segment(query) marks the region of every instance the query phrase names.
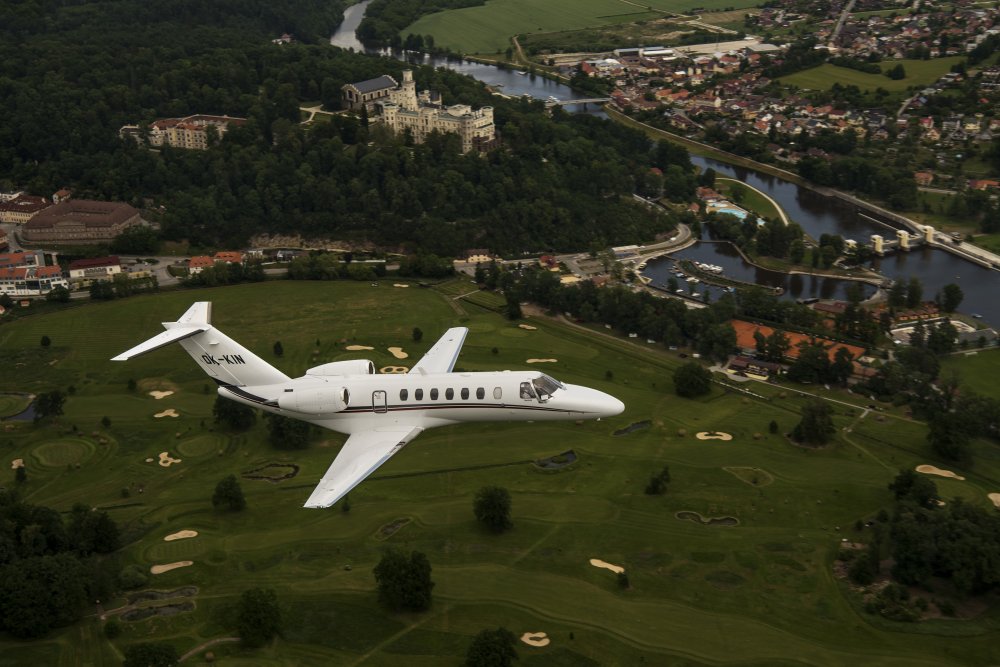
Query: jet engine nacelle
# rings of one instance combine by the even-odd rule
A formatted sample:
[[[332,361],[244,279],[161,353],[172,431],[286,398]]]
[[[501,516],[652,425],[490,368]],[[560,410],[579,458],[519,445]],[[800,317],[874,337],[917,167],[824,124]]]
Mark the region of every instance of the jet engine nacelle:
[[[368,360],[352,360],[327,363],[310,369],[306,371],[306,375],[317,376],[369,375],[375,374],[375,367],[372,361]]]
[[[346,387],[312,387],[283,392],[277,400],[278,408],[313,415],[322,415],[340,412],[346,408],[349,400],[349,393]]]

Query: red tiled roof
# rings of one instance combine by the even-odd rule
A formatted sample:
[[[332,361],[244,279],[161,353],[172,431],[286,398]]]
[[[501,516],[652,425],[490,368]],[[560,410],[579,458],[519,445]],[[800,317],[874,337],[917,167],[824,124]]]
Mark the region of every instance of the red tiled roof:
[[[91,258],[75,260],[69,264],[69,270],[92,268],[111,266],[116,266],[120,265],[120,260],[118,256],[108,256],[100,258]]]

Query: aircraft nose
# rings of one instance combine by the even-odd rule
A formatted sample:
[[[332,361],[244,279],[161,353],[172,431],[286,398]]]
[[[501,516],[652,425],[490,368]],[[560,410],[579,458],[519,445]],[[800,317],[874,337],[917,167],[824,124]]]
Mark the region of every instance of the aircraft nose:
[[[624,411],[625,407],[624,403],[620,400],[608,394],[604,394],[607,406],[605,416],[615,416],[620,414]]]
[[[600,391],[586,387],[578,386],[569,386],[570,394],[581,412],[589,413],[599,418],[615,416],[622,413],[625,408],[624,403],[615,397]]]

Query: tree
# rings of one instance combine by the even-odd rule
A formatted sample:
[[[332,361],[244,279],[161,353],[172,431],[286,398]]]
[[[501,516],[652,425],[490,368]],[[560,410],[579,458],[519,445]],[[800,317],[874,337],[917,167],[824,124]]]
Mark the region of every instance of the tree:
[[[933,508],[938,497],[936,485],[929,479],[911,469],[902,469],[892,482],[888,485],[888,489],[893,492],[896,501],[909,500],[922,507]]]
[[[280,634],[282,624],[281,613],[275,591],[270,589],[255,588],[243,592],[239,600],[237,614],[237,629],[242,642],[245,646],[253,648],[262,646]]]
[[[822,402],[816,401],[804,406],[802,410],[802,418],[800,422],[793,430],[792,436],[796,441],[813,445],[824,445],[835,431],[831,416],[831,409],[829,405]]]
[[[35,402],[35,422],[51,416],[58,416],[63,415],[63,408],[65,401],[65,396],[60,390],[54,390],[53,391],[39,394]]]
[[[169,644],[163,643],[150,643],[132,644],[125,649],[123,667],[172,667],[178,664],[180,657],[176,648]]]
[[[964,298],[964,293],[958,285],[953,283],[949,283],[942,288],[938,302],[942,310],[949,313],[954,312],[960,305]]]
[[[70,299],[70,292],[66,287],[58,286],[50,290],[46,295],[46,300],[51,302],[62,303],[67,303]]]
[[[965,421],[960,416],[949,412],[934,415],[928,423],[929,430],[926,438],[934,453],[948,460],[958,462],[967,462],[970,457],[970,438]]]
[[[666,491],[667,485],[671,479],[669,470],[669,466],[665,466],[660,473],[652,475],[645,489],[646,495],[661,495]]]
[[[283,347],[281,341],[276,341],[273,345],[273,352],[275,356],[279,357],[283,356]]]
[[[902,280],[896,280],[889,289],[888,302],[890,307],[897,308],[905,306],[907,290],[906,285]]]
[[[307,449],[312,430],[311,425],[307,422],[271,413],[265,413],[264,417],[268,427],[268,438],[270,443],[278,449],[293,450]]]
[[[697,362],[688,362],[676,369],[673,376],[675,392],[678,396],[691,398],[707,394],[711,391],[711,374],[709,370]]]
[[[51,340],[48,335],[43,335],[41,338],[40,343],[41,347],[46,348],[48,348],[51,344]]]
[[[418,327],[414,327],[412,331],[412,340],[415,342],[419,342],[422,340],[423,334],[422,330]]]
[[[215,508],[224,507],[232,511],[242,511],[246,506],[246,501],[239,483],[235,475],[230,474],[218,483],[212,497],[212,503]]]
[[[477,493],[474,502],[474,512],[476,519],[494,533],[500,533],[512,527],[511,515],[511,496],[505,488],[494,486],[482,487]]]
[[[431,580],[431,567],[426,555],[414,550],[408,557],[402,552],[389,547],[373,571],[376,581],[379,602],[390,609],[398,611],[423,611],[430,607],[431,593],[435,583]]]
[[[510,667],[518,657],[516,650],[516,636],[504,627],[500,627],[495,630],[481,630],[473,640],[468,650],[464,664],[465,667]]]
[[[256,416],[256,411],[250,407],[222,397],[218,395],[212,408],[215,423],[221,423],[231,429],[239,431],[245,430],[249,428],[254,424]]]

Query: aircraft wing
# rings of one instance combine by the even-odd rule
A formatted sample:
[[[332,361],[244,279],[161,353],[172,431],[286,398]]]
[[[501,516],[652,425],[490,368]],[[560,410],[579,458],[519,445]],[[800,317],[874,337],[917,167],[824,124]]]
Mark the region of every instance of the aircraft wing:
[[[452,371],[468,332],[468,328],[462,327],[456,327],[448,330],[417,363],[410,372],[423,373],[448,373]]]
[[[423,429],[418,427],[400,426],[361,432],[350,435],[335,459],[305,504],[305,508],[326,508],[334,504],[419,434]]]

